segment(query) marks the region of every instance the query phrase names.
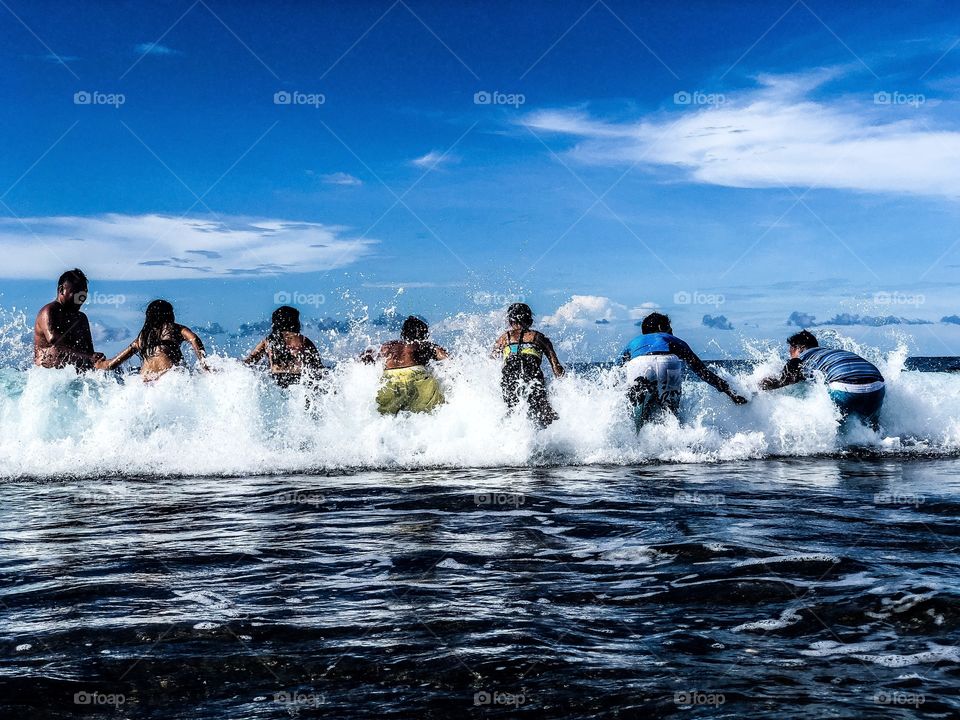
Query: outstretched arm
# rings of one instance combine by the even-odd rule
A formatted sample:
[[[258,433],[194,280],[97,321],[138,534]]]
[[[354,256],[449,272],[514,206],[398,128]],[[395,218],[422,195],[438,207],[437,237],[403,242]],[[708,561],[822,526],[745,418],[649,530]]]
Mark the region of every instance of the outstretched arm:
[[[310,338],[303,337],[303,347],[301,354],[302,363],[304,367],[315,370],[323,370],[324,368],[319,350]]]
[[[120,366],[138,352],[139,347],[137,339],[113,358],[109,360],[104,359],[99,361],[95,364],[95,369],[108,371],[113,370]]]
[[[685,362],[696,375],[716,389],[729,397],[737,404],[744,404],[748,402],[747,399],[733,392],[729,385],[725,380],[709,369],[701,359],[687,346],[683,343],[682,347],[678,347],[674,349],[675,353],[679,358]]]
[[[490,357],[495,358],[502,356],[504,348],[506,344],[507,334],[503,333],[497,340],[494,345],[492,351],[491,349]]]
[[[244,364],[251,365],[260,361],[266,354],[268,343],[266,338],[259,343],[243,361]]]
[[[189,327],[181,327],[181,337],[191,345],[198,359],[201,368],[208,371],[209,369],[205,361],[206,355],[205,349],[201,340]]]
[[[805,379],[802,370],[802,364],[799,358],[793,358],[787,362],[779,376],[772,376],[764,379],[760,382],[759,386],[761,390],[773,390],[777,389],[801,382]]]
[[[544,335],[538,333],[537,338],[542,349],[546,355],[551,366],[553,372],[556,377],[562,377],[566,371],[560,363],[553,346],[552,342]]]

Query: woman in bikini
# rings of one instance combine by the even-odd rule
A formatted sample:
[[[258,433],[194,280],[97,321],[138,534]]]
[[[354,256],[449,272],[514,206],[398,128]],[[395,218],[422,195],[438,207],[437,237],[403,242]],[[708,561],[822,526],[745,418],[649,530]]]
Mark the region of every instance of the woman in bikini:
[[[526,402],[529,416],[542,426],[548,425],[558,418],[548,399],[543,371],[541,367],[543,357],[546,356],[556,377],[562,377],[565,371],[558,359],[550,340],[541,333],[532,329],[533,313],[529,306],[523,303],[515,303],[508,308],[507,317],[510,329],[499,337],[493,351],[493,357],[503,356],[504,362],[501,381],[503,398],[510,409],[522,401]]]
[[[193,349],[203,370],[208,370],[205,361],[206,354],[202,341],[190,328],[176,323],[173,306],[165,300],[154,300],[146,308],[144,325],[134,341],[115,357],[97,364],[97,369],[106,370],[113,370],[138,353],[142,361],[140,373],[145,382],[156,380],[172,368],[185,364],[181,347],[184,342],[189,343]]]

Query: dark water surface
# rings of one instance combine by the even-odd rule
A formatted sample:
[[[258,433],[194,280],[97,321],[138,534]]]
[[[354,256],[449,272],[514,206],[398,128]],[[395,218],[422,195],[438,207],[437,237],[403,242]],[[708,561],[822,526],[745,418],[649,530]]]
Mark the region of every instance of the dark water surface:
[[[960,717],[960,540],[960,460],[822,458],[699,465],[479,470],[218,479],[28,480],[4,483],[0,568],[0,714],[7,717],[256,718],[325,717]]]

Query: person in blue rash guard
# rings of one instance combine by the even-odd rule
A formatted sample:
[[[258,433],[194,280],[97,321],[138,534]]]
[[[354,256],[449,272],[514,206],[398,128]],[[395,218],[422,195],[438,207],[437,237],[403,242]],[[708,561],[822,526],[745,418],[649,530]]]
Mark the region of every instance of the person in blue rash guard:
[[[875,430],[879,429],[879,415],[885,395],[885,381],[877,367],[860,356],[845,350],[821,348],[815,336],[806,329],[788,338],[790,358],[779,377],[770,377],[760,381],[761,390],[774,390],[821,376],[826,383],[831,398],[839,408],[844,418],[851,417],[858,418]]]
[[[648,421],[666,410],[678,415],[681,394],[684,362],[700,378],[729,397],[737,404],[747,404],[747,399],[733,392],[727,382],[712,372],[684,341],[674,336],[669,318],[661,313],[651,313],[641,323],[642,334],[631,340],[621,355],[620,364],[625,366],[629,386],[628,397],[633,408],[634,420],[638,431]]]

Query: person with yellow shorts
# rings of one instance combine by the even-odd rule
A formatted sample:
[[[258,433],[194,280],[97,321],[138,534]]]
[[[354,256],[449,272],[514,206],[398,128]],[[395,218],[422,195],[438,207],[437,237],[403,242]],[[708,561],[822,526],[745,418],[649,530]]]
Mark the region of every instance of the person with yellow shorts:
[[[402,411],[415,413],[430,412],[444,402],[444,397],[439,383],[427,367],[430,362],[444,360],[449,356],[444,348],[429,341],[429,329],[426,321],[411,315],[403,324],[400,339],[384,343],[377,352],[368,349],[361,357],[362,362],[372,363],[384,359],[385,367],[381,386],[375,398],[379,412],[384,415],[395,415]]]

